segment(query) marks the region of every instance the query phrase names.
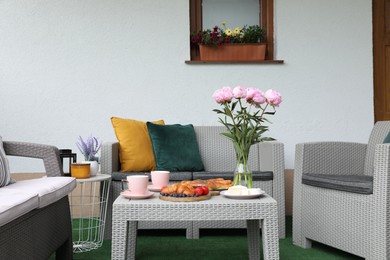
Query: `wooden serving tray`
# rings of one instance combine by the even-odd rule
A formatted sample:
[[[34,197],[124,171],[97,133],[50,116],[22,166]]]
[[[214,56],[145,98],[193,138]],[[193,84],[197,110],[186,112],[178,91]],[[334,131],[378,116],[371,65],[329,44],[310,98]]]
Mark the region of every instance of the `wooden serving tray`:
[[[220,191],[216,190],[210,190],[209,193],[211,196],[215,196],[220,195]]]
[[[211,194],[209,193],[210,194],[196,197],[179,197],[161,196],[160,194],[159,198],[162,200],[174,202],[193,202],[198,201],[207,200],[211,198]]]

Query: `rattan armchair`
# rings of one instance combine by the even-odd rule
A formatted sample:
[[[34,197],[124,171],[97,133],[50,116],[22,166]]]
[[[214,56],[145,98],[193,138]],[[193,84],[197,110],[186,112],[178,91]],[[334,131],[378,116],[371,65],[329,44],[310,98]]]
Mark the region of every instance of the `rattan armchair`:
[[[56,259],[73,259],[72,232],[71,220],[68,196],[63,197],[47,206],[34,209],[14,219],[0,227],[0,259],[48,259],[54,253],[56,253]],[[47,177],[54,177],[63,175],[62,167],[60,163],[59,152],[57,148],[53,146],[38,144],[18,142],[4,142],[4,150],[7,155],[42,159],[45,167]],[[27,188],[20,192],[30,192]],[[53,188],[52,193],[57,192]]]
[[[293,243],[304,248],[309,248],[313,240],[368,259],[390,259],[390,235],[388,226],[390,210],[390,144],[383,144],[385,138],[390,130],[390,121],[383,121],[375,124],[367,144],[336,142],[303,143],[296,146],[293,209]],[[322,180],[316,183],[315,178]]]

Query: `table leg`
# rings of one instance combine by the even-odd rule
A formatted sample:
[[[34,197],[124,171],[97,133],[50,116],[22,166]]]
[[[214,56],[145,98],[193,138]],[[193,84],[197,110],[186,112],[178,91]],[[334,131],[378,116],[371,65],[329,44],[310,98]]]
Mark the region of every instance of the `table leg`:
[[[137,237],[138,221],[128,221],[127,242],[127,260],[133,260],[135,259],[136,243]]]
[[[256,259],[256,260],[260,259],[260,237],[259,224],[259,220],[247,220],[247,233],[248,247],[249,259],[253,260]]]
[[[127,221],[125,218],[121,218],[120,214],[115,212],[115,206],[113,211],[112,228],[112,250],[111,259],[114,260],[124,260],[126,255],[126,234],[128,229],[127,226]]]
[[[269,216],[262,221],[262,234],[263,246],[264,260],[278,260],[279,258],[279,245],[278,230],[277,213],[275,208],[275,213],[270,216]]]

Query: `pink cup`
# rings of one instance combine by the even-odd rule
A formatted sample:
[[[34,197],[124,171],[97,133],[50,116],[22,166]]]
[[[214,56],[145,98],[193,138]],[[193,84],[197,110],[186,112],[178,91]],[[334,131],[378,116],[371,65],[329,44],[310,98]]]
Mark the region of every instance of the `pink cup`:
[[[131,176],[127,176],[128,185],[128,189],[134,194],[141,195],[146,193],[149,179],[149,177],[145,175],[135,175]]]
[[[154,187],[161,188],[168,185],[169,181],[169,176],[170,172],[168,171],[151,171],[151,179]]]

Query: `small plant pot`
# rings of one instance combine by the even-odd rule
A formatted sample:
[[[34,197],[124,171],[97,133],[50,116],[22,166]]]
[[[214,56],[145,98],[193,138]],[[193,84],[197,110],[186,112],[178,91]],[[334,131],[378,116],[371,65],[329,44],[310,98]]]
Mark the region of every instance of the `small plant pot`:
[[[90,177],[93,177],[97,175],[99,169],[99,165],[97,161],[82,161],[82,163],[89,163],[90,165]]]
[[[77,179],[82,179],[89,178],[90,176],[90,163],[72,163],[71,166],[71,176]]]

